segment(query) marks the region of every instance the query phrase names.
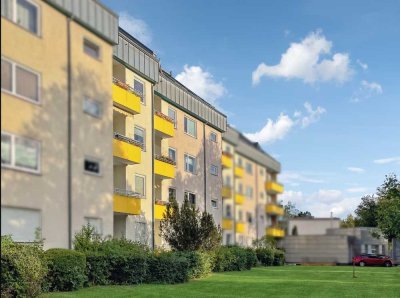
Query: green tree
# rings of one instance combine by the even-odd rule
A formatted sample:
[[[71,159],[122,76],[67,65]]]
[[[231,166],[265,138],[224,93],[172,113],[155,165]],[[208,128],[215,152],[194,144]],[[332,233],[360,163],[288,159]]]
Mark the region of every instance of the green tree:
[[[297,215],[297,217],[304,217],[311,218],[313,217],[311,213],[308,211],[300,211]]]
[[[351,214],[349,214],[346,218],[341,221],[340,226],[342,228],[352,228],[357,226],[357,219]]]
[[[356,226],[367,227],[377,227],[377,221],[378,215],[377,211],[378,203],[377,199],[373,196],[369,195],[367,195],[361,198],[362,202],[360,203],[355,211],[356,216],[355,222]]]
[[[310,211],[301,211],[296,208],[295,204],[290,201],[289,200],[287,204],[283,206],[284,210],[286,216],[290,218],[299,217],[313,217]]]
[[[394,238],[400,238],[400,182],[395,174],[388,174],[384,182],[377,190],[378,203],[377,210],[377,225],[382,232],[385,237],[390,241]]]
[[[160,224],[160,236],[170,245],[173,250],[180,251],[191,251],[202,250],[206,251],[213,250],[221,244],[222,236],[221,228],[216,226],[212,216],[209,213],[205,212],[200,213],[199,209],[197,208],[186,199],[181,206],[172,198],[170,204],[168,204],[162,220]]]

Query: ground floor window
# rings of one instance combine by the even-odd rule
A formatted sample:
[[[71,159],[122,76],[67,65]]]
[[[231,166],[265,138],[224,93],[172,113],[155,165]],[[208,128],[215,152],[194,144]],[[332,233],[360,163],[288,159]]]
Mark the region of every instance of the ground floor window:
[[[11,235],[14,241],[19,242],[35,242],[33,241],[38,240],[42,237],[41,234],[42,225],[41,218],[41,212],[37,210],[21,208],[5,207],[1,207],[1,235]]]
[[[89,225],[94,228],[94,233],[98,235],[102,235],[103,233],[102,223],[102,219],[101,218],[89,217],[85,217],[85,225]]]

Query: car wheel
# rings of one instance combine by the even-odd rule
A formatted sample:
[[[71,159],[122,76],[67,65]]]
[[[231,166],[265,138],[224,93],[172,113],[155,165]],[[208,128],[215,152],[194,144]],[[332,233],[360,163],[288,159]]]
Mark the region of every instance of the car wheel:
[[[364,267],[366,265],[365,262],[361,261],[359,264],[359,266]]]
[[[385,262],[384,265],[386,267],[390,267],[393,265],[389,262]]]

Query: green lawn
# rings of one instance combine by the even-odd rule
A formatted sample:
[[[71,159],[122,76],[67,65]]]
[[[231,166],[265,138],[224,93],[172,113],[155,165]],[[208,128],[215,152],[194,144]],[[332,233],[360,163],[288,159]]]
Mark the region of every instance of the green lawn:
[[[76,292],[47,294],[42,296],[51,298],[62,297],[188,297],[192,298],[197,297],[322,297],[400,297],[400,267],[392,268],[372,267],[356,268],[356,274],[357,278],[353,279],[352,274],[352,267],[348,266],[287,266],[283,267],[264,267],[255,268],[250,271],[239,272],[217,273],[203,279],[191,281],[185,284],[171,285],[110,286],[86,288]]]

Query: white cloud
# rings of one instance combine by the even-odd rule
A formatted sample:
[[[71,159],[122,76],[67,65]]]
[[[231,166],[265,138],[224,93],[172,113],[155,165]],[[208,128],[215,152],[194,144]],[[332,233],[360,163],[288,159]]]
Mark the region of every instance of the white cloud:
[[[321,179],[319,174],[301,173],[293,171],[284,171],[280,176],[280,181],[285,184],[289,184],[293,185],[298,186],[300,182],[303,183],[314,183],[318,184],[326,182],[325,181]]]
[[[379,83],[375,82],[370,82],[363,80],[362,80],[360,84],[360,87],[354,92],[352,97],[351,98],[351,102],[357,103],[365,99],[367,99],[375,95],[379,95],[383,93],[383,89],[381,85]]]
[[[152,40],[152,35],[151,31],[146,23],[142,20],[134,17],[128,13],[126,12],[120,12],[119,15],[119,23],[120,27],[126,31],[141,42],[142,43],[146,45],[150,45]]]
[[[347,170],[351,172],[358,173],[362,173],[366,171],[362,168],[356,167],[348,167]]]
[[[317,122],[320,118],[322,114],[326,112],[326,110],[319,106],[314,110],[309,102],[304,103],[305,111],[304,115],[302,118],[303,113],[299,111],[295,111],[293,118],[286,114],[281,113],[276,121],[269,118],[267,122],[263,128],[259,131],[254,133],[244,133],[251,141],[262,143],[271,143],[278,140],[282,139],[296,126],[300,126],[304,128],[308,126],[312,123]]]
[[[362,62],[361,60],[357,59],[357,61],[356,61],[359,66],[364,70],[367,70],[368,68],[368,64]]]
[[[354,188],[349,188],[345,191],[352,193],[366,193],[368,190],[368,188],[362,187],[352,187]]]
[[[400,156],[396,157],[394,157],[379,159],[374,160],[373,162],[377,164],[388,164],[392,163],[396,164],[400,164]]]
[[[200,66],[192,66],[184,65],[184,70],[175,77],[179,81],[201,97],[203,98],[212,104],[216,105],[216,100],[225,95],[227,91],[222,82],[216,82],[212,74],[208,72],[203,70]]]
[[[334,81],[343,82],[348,80],[354,72],[350,66],[350,61],[348,53],[335,53],[329,58],[322,58],[331,53],[332,42],[327,40],[320,30],[311,33],[299,43],[293,42],[284,54],[283,53],[279,64],[271,66],[261,63],[252,74],[252,81],[254,85],[259,83],[262,76],[271,77],[282,77],[287,79],[291,79],[295,78],[300,79],[307,83],[311,83],[319,81]]]

